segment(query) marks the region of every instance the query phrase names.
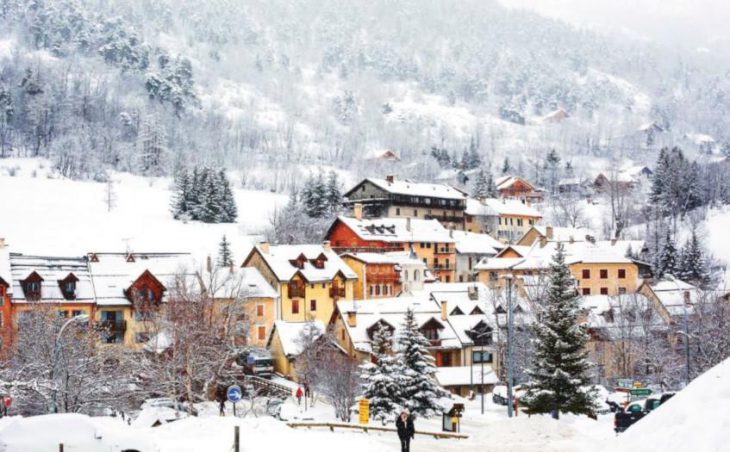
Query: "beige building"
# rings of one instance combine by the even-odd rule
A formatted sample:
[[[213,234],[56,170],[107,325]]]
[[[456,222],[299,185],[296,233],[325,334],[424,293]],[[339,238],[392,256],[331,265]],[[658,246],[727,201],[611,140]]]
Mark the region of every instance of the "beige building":
[[[514,199],[505,199],[486,198],[480,200],[469,198],[466,205],[465,216],[465,230],[472,232],[488,234],[505,243],[515,243],[533,226],[539,223],[542,218],[542,214],[530,205]]]

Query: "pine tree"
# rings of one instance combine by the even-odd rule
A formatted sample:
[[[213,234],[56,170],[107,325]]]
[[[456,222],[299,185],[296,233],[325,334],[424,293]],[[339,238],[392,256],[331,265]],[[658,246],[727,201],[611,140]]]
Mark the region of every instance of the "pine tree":
[[[595,410],[592,393],[581,389],[589,384],[588,370],[590,366],[585,349],[588,338],[584,328],[577,323],[578,309],[578,298],[569,268],[565,262],[565,253],[563,244],[558,244],[551,266],[547,308],[544,320],[535,325],[536,340],[534,361],[527,372],[532,382],[528,385],[527,413],[553,413],[553,417],[558,418],[560,412],[593,415]]]
[[[228,242],[226,237],[224,234],[221,241],[219,244],[219,249],[217,263],[219,267],[229,267],[233,265],[233,261],[232,252],[230,248],[230,242]]]
[[[507,157],[505,157],[501,171],[502,175],[508,175],[512,170],[509,160]]]
[[[179,219],[188,216],[192,206],[190,202],[191,200],[191,179],[187,170],[183,168],[177,173],[177,177],[175,179],[175,185],[172,205],[171,206],[171,210],[175,219]]]
[[[398,347],[398,352],[395,360],[403,366],[401,392],[404,406],[413,414],[429,418],[440,413],[439,399],[448,395],[435,381],[436,368],[434,362],[434,358],[426,351],[430,345],[429,341],[420,331],[412,310],[408,308],[397,339]]]
[[[328,174],[326,185],[326,194],[327,210],[329,214],[334,216],[340,211],[343,200],[342,194],[340,189],[339,182],[336,172],[330,171]]]
[[[678,259],[676,246],[672,238],[669,228],[667,228],[666,235],[656,260],[654,271],[656,277],[660,278],[667,274],[670,274],[674,276],[678,268]]]
[[[373,419],[385,421],[394,417],[398,412],[402,404],[400,381],[401,370],[396,360],[391,354],[392,339],[388,328],[381,322],[373,335],[372,346],[372,353],[376,359],[376,363],[366,363],[361,366],[363,373],[362,377],[365,387],[363,396],[369,400],[370,415]]]
[[[690,238],[686,243],[681,253],[680,262],[676,275],[681,280],[703,287],[708,283],[710,279],[709,271],[702,247],[694,229]]]
[[[237,208],[234,195],[232,191],[230,183],[226,176],[225,171],[221,169],[219,172],[218,177],[219,190],[221,194],[221,214],[219,222],[223,222],[227,223],[231,222],[235,222],[237,215]]]
[[[480,169],[477,176],[472,193],[472,196],[477,199],[489,197],[490,191],[489,182],[486,175],[484,171]]]

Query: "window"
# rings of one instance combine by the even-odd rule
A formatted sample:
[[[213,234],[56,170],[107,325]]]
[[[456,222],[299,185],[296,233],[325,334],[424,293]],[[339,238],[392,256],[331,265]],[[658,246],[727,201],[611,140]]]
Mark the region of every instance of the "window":
[[[418,213],[417,209],[414,209],[413,212],[414,217],[417,217]]]
[[[517,219],[517,225],[519,226],[523,226],[523,220],[521,219]]]
[[[265,340],[266,338],[266,327],[264,326],[258,326],[257,331],[258,340]]]
[[[76,287],[76,285],[74,281],[67,281],[64,285],[64,291],[68,293],[72,293],[75,291]]]
[[[258,306],[257,304],[257,311],[256,313],[258,317],[263,317],[264,315],[264,305],[259,304]]]
[[[4,313],[0,312],[0,328],[4,327],[3,326],[3,314]]]
[[[396,216],[400,216],[400,208],[396,208]]]
[[[413,276],[413,280],[415,281],[419,281],[419,272],[418,270],[414,270]]]
[[[618,272],[618,278],[621,279],[625,279],[626,277],[626,270],[624,269],[619,269]]]
[[[298,314],[299,312],[299,300],[292,300],[292,314]]]
[[[474,364],[487,363],[493,363],[493,358],[492,353],[483,350],[481,351],[472,351],[472,360]]]
[[[600,272],[600,279],[608,279],[608,270],[606,269],[601,269]]]
[[[423,249],[425,248],[425,243],[423,242],[420,243],[420,248]]]
[[[31,292],[39,292],[40,288],[40,286],[38,282],[30,282],[28,285],[28,290]]]
[[[627,289],[624,287],[619,287],[618,290],[618,294],[621,295],[625,295],[627,293]]]
[[[73,317],[77,317],[83,314],[81,310],[74,310],[71,312],[71,316]]]
[[[150,337],[149,333],[135,333],[135,342],[138,343],[145,343],[149,341]]]
[[[380,287],[381,286],[377,285],[375,287],[375,295],[378,296],[380,295]]]
[[[374,294],[375,287],[371,285],[369,288],[369,292],[370,296],[373,296]]]
[[[310,311],[316,311],[317,307],[317,304],[315,299],[311,299],[313,300],[310,300]]]
[[[603,287],[601,288],[600,289],[600,294],[603,295],[608,295],[608,288]]]
[[[582,279],[590,279],[590,270],[588,269],[583,269],[582,272]]]
[[[534,225],[534,220],[530,219],[529,221],[529,225]]]
[[[582,295],[590,295],[591,293],[591,289],[589,288],[582,288]]]
[[[430,329],[426,329],[422,330],[423,335],[428,339],[431,340],[437,340],[438,338],[438,330],[433,328],[428,328]]]

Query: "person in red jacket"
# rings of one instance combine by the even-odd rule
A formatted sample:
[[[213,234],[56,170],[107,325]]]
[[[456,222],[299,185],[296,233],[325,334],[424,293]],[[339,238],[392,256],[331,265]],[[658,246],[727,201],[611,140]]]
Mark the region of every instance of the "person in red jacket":
[[[298,387],[298,388],[295,395],[298,401],[298,404],[301,405],[301,399],[303,395],[303,392],[301,387]]]

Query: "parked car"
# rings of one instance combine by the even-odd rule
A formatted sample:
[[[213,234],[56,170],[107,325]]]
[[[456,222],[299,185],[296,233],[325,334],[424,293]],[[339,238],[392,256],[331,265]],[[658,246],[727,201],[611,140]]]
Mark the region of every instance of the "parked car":
[[[630,403],[623,409],[615,413],[614,420],[614,430],[619,433],[624,431],[639,420],[660,406],[672,397],[676,393],[670,392],[649,397],[645,399],[637,400]]]
[[[236,359],[236,364],[241,367],[242,367],[245,374],[268,379],[272,377],[274,371],[272,355],[268,350],[259,348],[251,348],[240,353]]]

